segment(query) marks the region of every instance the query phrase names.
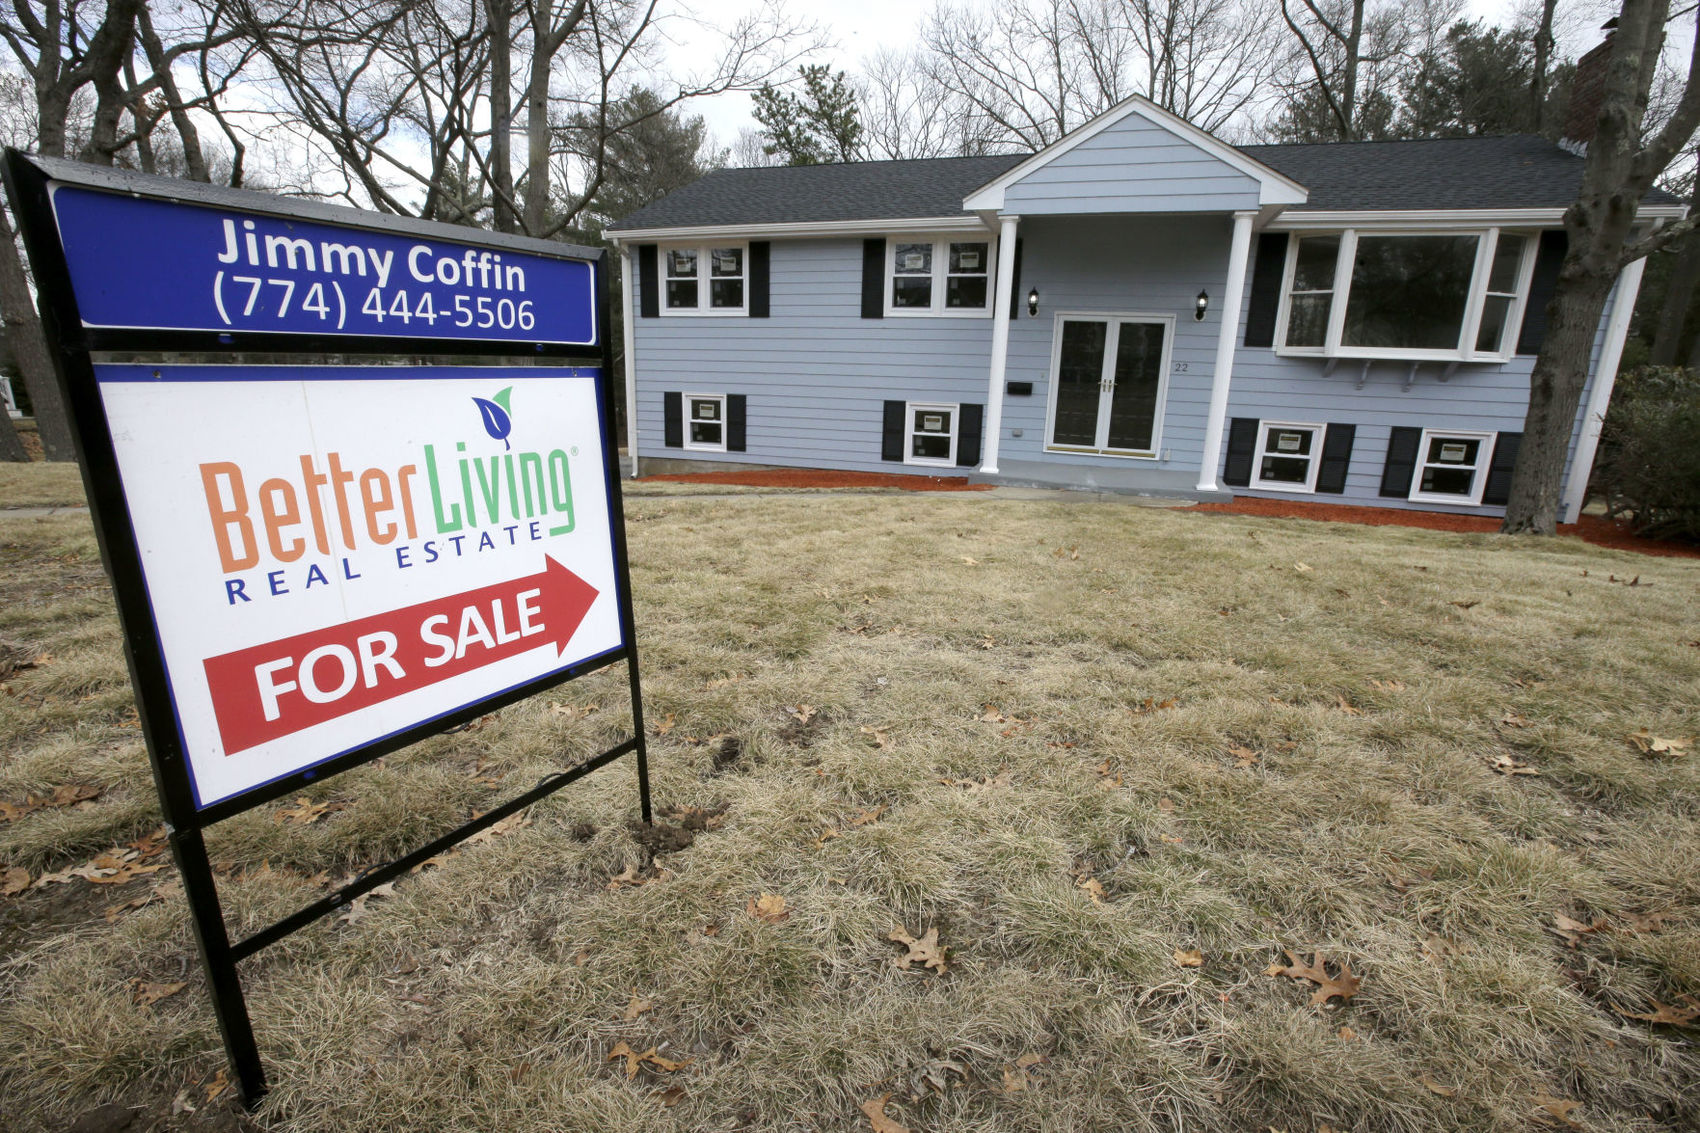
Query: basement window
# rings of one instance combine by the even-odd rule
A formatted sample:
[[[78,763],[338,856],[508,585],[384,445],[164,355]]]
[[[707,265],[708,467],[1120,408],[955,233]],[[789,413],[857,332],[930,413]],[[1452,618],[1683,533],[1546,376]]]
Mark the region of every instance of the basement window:
[[[905,452],[905,463],[954,467],[956,462],[956,433],[955,424],[959,406],[952,404],[911,403],[906,404],[908,425]]]
[[[703,451],[727,452],[725,429],[726,398],[724,394],[714,395],[687,394],[684,398],[687,411],[685,448]]]
[[[1494,433],[1425,431],[1419,445],[1415,484],[1408,499],[1417,502],[1476,506],[1481,503]]]
[[[1318,469],[1323,425],[1318,424],[1265,421],[1261,425],[1259,442],[1254,461],[1253,487],[1290,492],[1314,493]]]

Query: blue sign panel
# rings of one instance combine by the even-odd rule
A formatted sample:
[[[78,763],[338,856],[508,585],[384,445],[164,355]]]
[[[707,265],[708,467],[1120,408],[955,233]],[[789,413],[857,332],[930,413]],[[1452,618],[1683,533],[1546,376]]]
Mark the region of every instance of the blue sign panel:
[[[52,193],[56,218],[82,321],[88,327],[399,337],[572,345],[597,345],[595,270],[589,262],[207,206],[119,195],[60,185]]]

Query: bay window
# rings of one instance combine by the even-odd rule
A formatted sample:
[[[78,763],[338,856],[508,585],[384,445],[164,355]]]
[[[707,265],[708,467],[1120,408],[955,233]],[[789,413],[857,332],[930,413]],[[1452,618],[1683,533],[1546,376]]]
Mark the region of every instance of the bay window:
[[[663,314],[742,314],[746,312],[747,246],[742,244],[667,245],[660,250],[664,277],[662,310]]]
[[[1277,348],[1284,353],[1337,357],[1499,361],[1510,356],[1513,334],[1527,297],[1535,242],[1529,235],[1490,229],[1483,232],[1390,232],[1349,229],[1335,233],[1295,233],[1290,235]]]
[[[893,315],[959,315],[982,316],[990,313],[992,257],[995,253],[995,243],[986,239],[898,237],[887,239],[886,314]]]

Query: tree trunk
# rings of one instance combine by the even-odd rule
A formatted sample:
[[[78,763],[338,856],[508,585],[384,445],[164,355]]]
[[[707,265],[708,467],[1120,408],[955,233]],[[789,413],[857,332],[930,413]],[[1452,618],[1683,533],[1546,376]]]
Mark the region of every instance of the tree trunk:
[[[1344,45],[1345,57],[1344,64],[1343,89],[1339,101],[1343,120],[1341,141],[1355,140],[1358,132],[1356,113],[1357,90],[1365,0],[1354,0],[1349,35]]]
[[[492,188],[494,229],[499,232],[512,233],[517,229],[514,207],[514,186],[511,148],[512,132],[512,78],[511,55],[512,21],[509,0],[486,0],[487,24],[489,31],[491,69],[489,94],[491,107],[490,177]]]
[[[538,235],[545,229],[550,187],[549,152],[551,142],[548,119],[549,70],[553,54],[546,57],[540,48],[534,52],[526,91],[527,113],[527,145],[526,178],[523,206],[523,223],[526,234]]]
[[[1586,276],[1571,280],[1561,278],[1549,309],[1550,317],[1544,344],[1531,375],[1531,395],[1502,529],[1507,534],[1555,534],[1565,462],[1588,372],[1593,343],[1613,281]],[[1589,470],[1577,468],[1571,474],[1586,476]]]
[[[1700,283],[1700,228],[1691,231],[1681,239],[1678,257],[1669,279],[1649,359],[1654,365],[1671,366],[1676,364],[1680,343],[1696,285]],[[1700,172],[1698,170],[1690,200],[1690,215],[1700,215]]]
[[[136,10],[141,0],[108,0],[105,19],[90,40],[85,65],[96,93],[96,104],[90,136],[80,156],[81,160],[94,164],[111,166],[118,147],[118,127],[129,100],[120,78],[123,62],[129,55],[134,42]]]
[[[42,328],[29,292],[16,240],[7,218],[0,211],[0,313],[3,317],[8,341],[34,410],[36,423],[46,459],[52,461],[70,461],[75,459],[75,450],[64,405],[53,370]]]
[[[1551,55],[1554,46],[1553,21],[1557,0],[1543,0],[1541,20],[1534,38],[1533,75],[1531,85],[1531,121],[1535,132],[1544,134],[1547,124],[1545,118]]]
[[[150,66],[158,78],[161,92],[182,146],[188,180],[200,182],[211,182],[197,128],[183,101],[161,41],[153,25],[147,3],[142,3],[137,14],[137,32]]]
[[[0,409],[0,431],[0,462],[27,462],[29,458],[15,427],[4,410]]]

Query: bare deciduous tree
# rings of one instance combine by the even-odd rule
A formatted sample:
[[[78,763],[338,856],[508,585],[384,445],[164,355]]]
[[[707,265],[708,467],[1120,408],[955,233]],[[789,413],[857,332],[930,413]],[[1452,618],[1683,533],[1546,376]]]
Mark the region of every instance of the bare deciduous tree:
[[[1551,534],[1556,530],[1563,468],[1588,371],[1592,346],[1608,296],[1623,267],[1678,238],[1696,226],[1696,217],[1637,239],[1632,235],[1640,201],[1700,126],[1700,41],[1691,46],[1687,77],[1670,115],[1656,131],[1642,137],[1669,14],[1669,0],[1623,0],[1612,43],[1596,130],[1588,146],[1580,195],[1563,218],[1569,243],[1548,311],[1548,330],[1531,376],[1531,397],[1503,526],[1505,533]]]

